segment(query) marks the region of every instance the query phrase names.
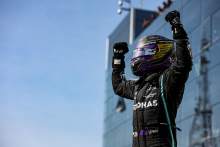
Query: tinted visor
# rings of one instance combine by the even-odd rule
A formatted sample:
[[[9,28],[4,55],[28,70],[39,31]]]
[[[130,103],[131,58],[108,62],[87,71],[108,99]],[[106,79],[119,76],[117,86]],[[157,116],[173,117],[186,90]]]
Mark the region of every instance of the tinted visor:
[[[135,58],[143,56],[152,56],[156,54],[158,48],[156,42],[152,42],[150,43],[149,43],[140,48],[136,48],[133,52],[133,57],[131,58]]]

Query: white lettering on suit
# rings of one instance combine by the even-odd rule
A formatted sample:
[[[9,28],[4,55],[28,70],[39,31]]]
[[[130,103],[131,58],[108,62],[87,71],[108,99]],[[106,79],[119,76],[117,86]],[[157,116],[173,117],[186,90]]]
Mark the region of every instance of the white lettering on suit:
[[[151,93],[147,95],[143,96],[144,97],[147,99],[154,97],[157,93],[155,92],[153,93]],[[151,91],[156,89],[156,87],[149,87],[151,88],[147,89]]]
[[[154,107],[158,106],[158,101],[156,100],[150,100],[152,101],[144,102],[139,102],[133,105],[133,110],[136,110],[141,108],[141,109],[145,108]]]
[[[147,99],[151,98],[155,96],[156,96],[157,93],[155,92],[156,93],[151,93],[146,96],[142,96],[145,97]]]

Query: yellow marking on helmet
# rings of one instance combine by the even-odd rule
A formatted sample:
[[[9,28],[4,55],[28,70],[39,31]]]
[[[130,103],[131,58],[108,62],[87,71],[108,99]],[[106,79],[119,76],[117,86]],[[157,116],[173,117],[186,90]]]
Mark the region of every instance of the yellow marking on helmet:
[[[157,44],[159,51],[155,54],[154,58],[157,59],[161,59],[162,58],[174,48],[173,42],[172,41],[168,42],[161,42],[163,41],[157,43],[159,44]]]
[[[161,50],[166,49],[164,50],[169,50],[173,49],[173,45],[174,46],[172,42],[160,42],[157,44],[159,49]]]

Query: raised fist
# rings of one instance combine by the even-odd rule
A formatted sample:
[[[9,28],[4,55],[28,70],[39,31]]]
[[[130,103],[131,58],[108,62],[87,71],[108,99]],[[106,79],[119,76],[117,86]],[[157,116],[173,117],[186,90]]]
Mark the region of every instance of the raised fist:
[[[128,46],[126,42],[118,42],[114,44],[113,47],[113,52],[114,54],[118,54],[123,55],[128,52]]]
[[[180,25],[181,25],[180,17],[180,13],[176,10],[170,12],[165,16],[165,20],[170,23],[173,27]]]

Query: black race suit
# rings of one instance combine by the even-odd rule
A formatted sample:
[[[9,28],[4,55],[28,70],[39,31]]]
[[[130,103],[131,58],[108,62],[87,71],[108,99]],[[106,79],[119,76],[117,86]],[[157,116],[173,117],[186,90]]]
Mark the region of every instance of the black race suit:
[[[165,114],[163,105],[161,97],[160,84],[159,80],[162,74],[163,76],[164,90],[164,94],[166,98],[168,107],[169,114],[171,121],[172,125],[172,129],[174,137],[176,143],[176,133],[175,120],[178,108],[181,102],[184,90],[185,83],[187,79],[192,66],[192,61],[190,52],[188,48],[188,42],[187,38],[182,40],[175,40],[176,44],[176,61],[167,69],[160,73],[155,73],[149,74],[143,77],[136,81],[132,80],[126,80],[123,75],[124,71],[123,69],[113,69],[112,76],[112,82],[113,88],[115,93],[120,96],[134,101],[133,108],[133,142],[132,147],[171,147],[171,137],[168,128],[167,120]]]

